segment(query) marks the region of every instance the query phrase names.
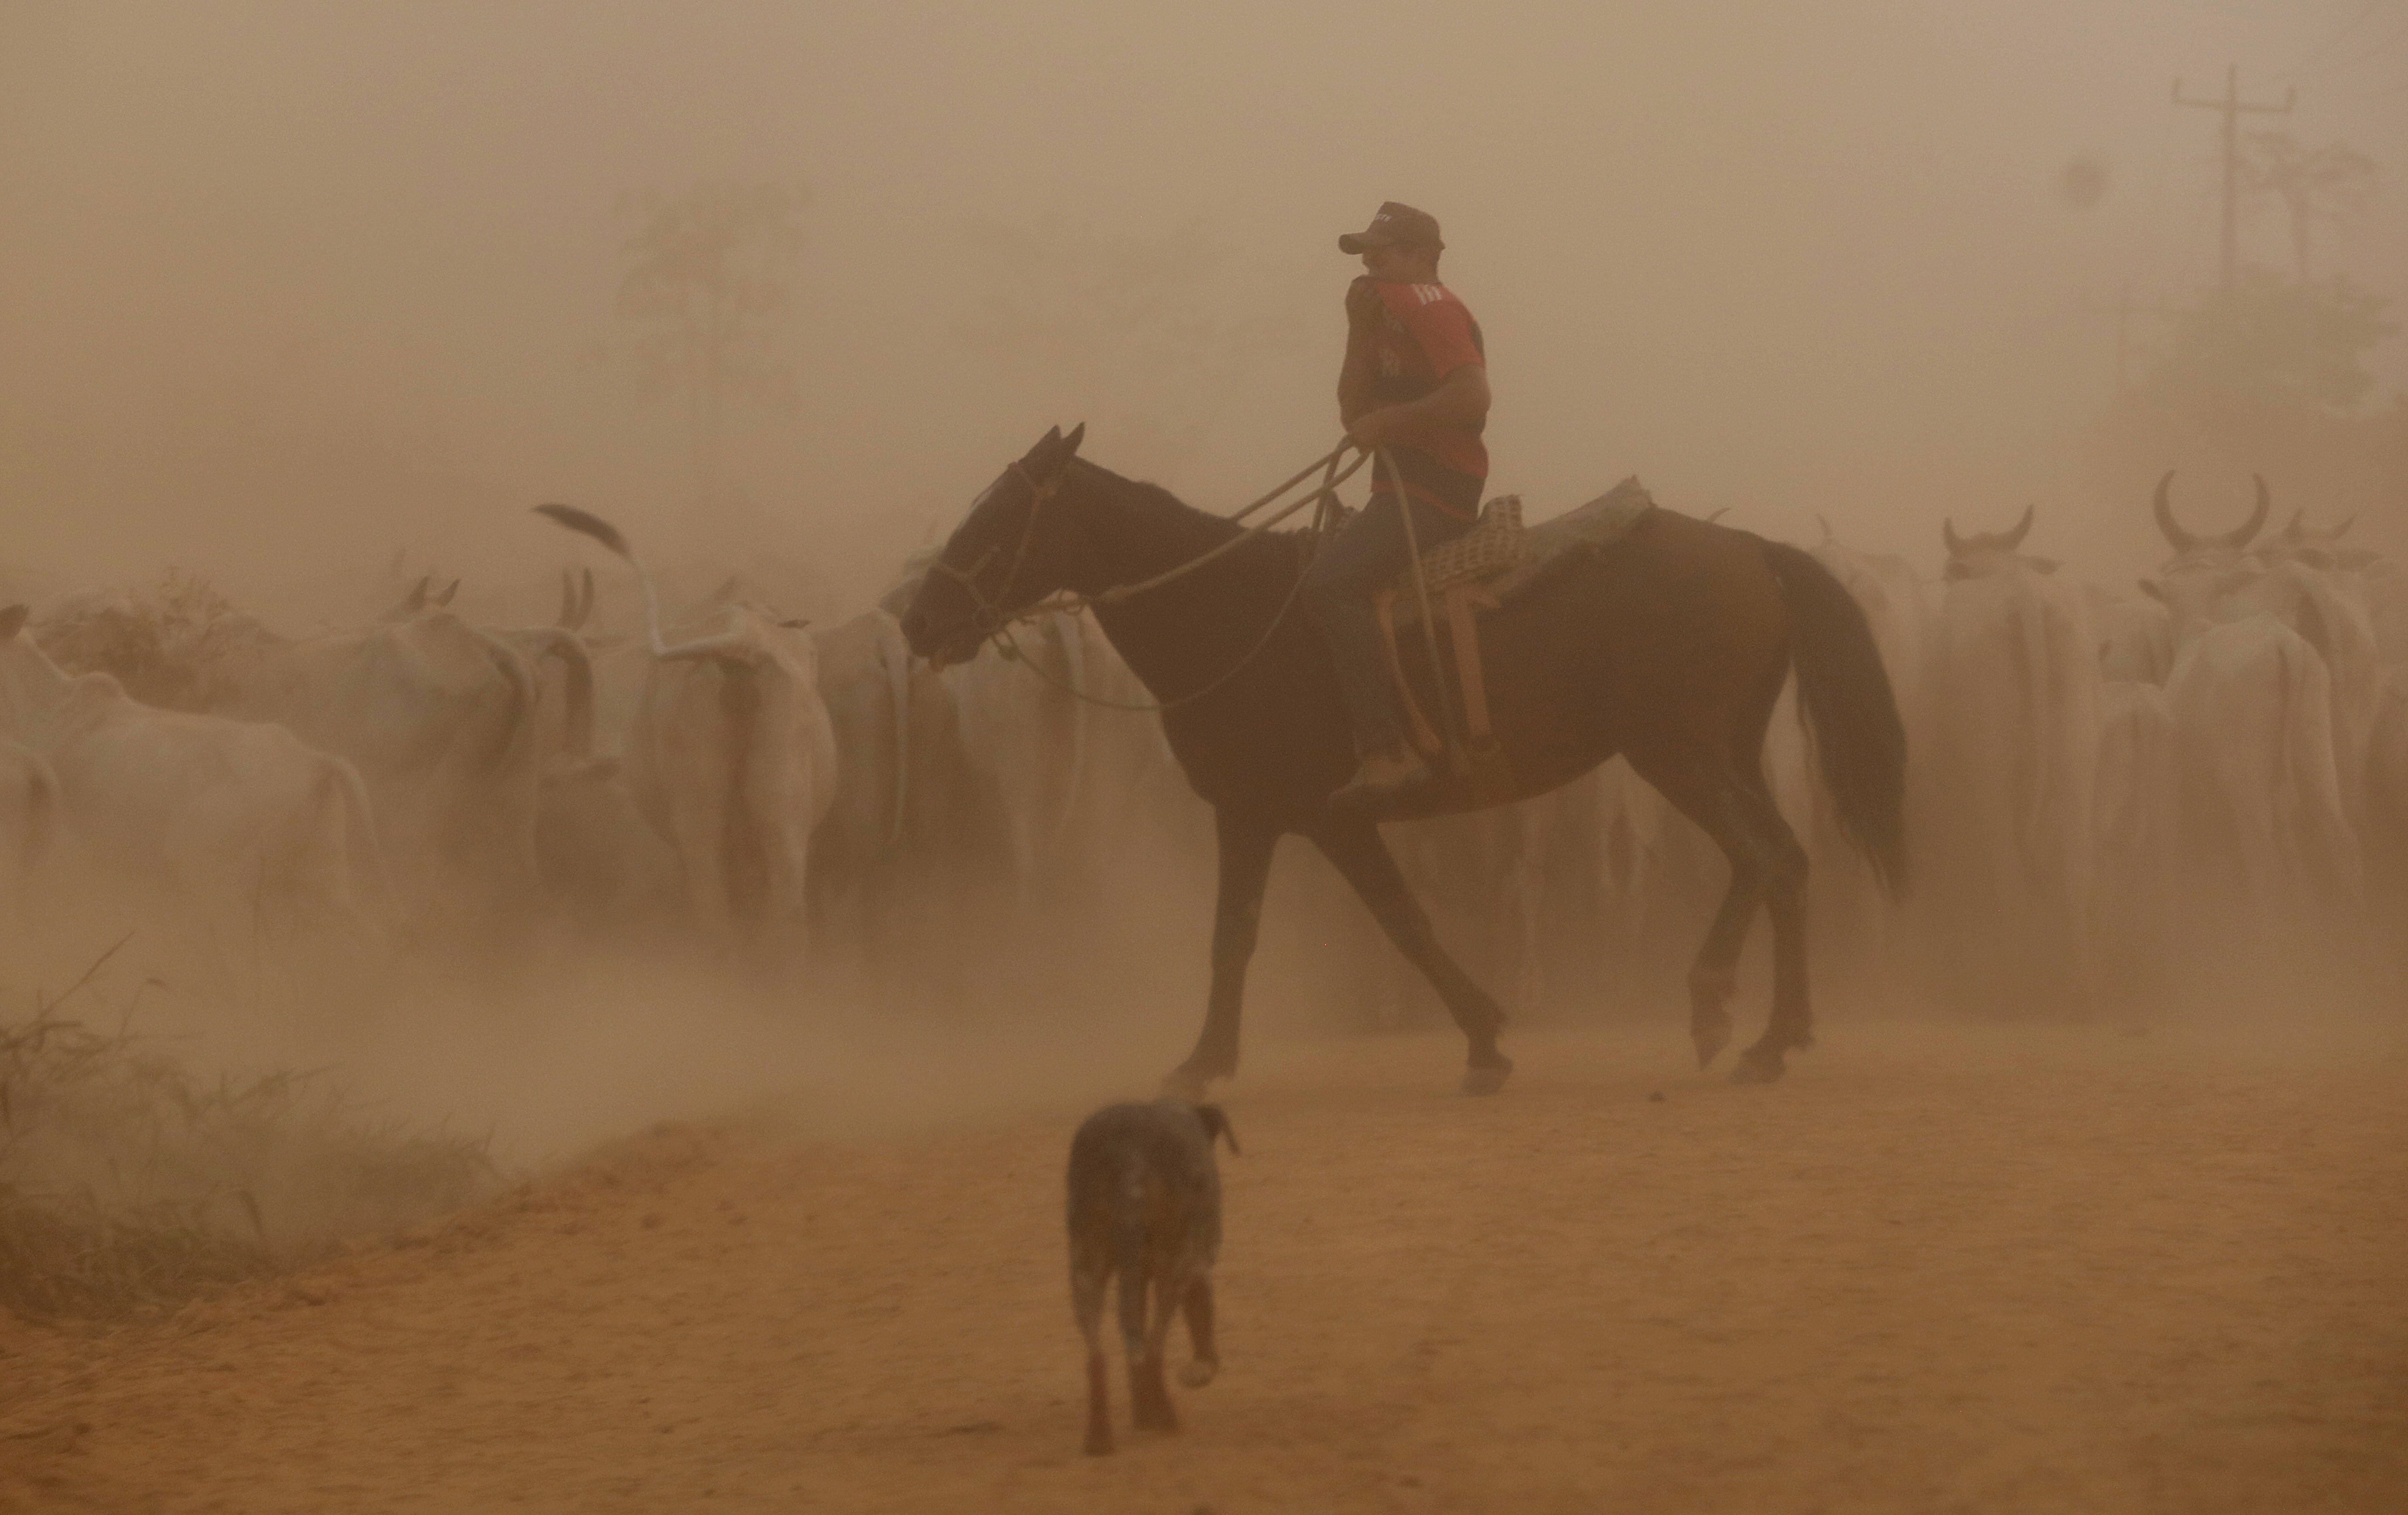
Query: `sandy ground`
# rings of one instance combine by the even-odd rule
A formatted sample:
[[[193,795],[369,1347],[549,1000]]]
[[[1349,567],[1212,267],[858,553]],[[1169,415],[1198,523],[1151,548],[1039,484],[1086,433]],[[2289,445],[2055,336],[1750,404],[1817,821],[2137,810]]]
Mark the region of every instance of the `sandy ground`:
[[[1224,1161],[1230,1218],[1220,1276],[1226,1368],[1217,1384],[1177,1395],[1186,1429],[1079,1456],[1082,1379],[1064,1280],[1059,1165],[1084,1100],[842,1143],[810,1132],[809,1114],[651,1131],[573,1172],[396,1245],[378,1244],[305,1275],[106,1333],[0,1330],[0,1508],[272,1511],[466,1510],[1354,1511],[2395,1511],[2408,1494],[2408,1062],[2357,1039],[2287,1051],[2059,1028],[1904,1032],[1841,1028],[1775,1089],[1733,1089],[1683,1070],[1679,1036],[1520,1036],[1521,1078],[1493,1101],[1449,1093],[1458,1042],[1416,1035],[1260,1055],[1227,1101],[1246,1154]]]

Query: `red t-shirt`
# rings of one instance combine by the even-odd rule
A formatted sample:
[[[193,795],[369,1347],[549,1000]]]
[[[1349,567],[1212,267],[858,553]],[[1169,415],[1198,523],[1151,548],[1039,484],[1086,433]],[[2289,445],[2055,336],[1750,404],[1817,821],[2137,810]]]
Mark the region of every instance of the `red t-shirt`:
[[[1448,374],[1468,364],[1484,366],[1484,346],[1480,327],[1465,305],[1441,284],[1376,284],[1386,312],[1375,336],[1375,398],[1383,405],[1404,403],[1430,393]],[[1397,444],[1419,450],[1447,468],[1474,479],[1486,479],[1489,462],[1482,435],[1484,422],[1430,422],[1398,435]]]

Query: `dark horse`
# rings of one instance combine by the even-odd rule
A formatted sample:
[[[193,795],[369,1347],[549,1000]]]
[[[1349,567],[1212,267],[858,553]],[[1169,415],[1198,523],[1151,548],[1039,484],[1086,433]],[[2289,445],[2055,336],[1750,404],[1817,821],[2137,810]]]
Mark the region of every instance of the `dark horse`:
[[[1469,1041],[1466,1092],[1493,1092],[1512,1069],[1497,1044],[1503,1012],[1441,949],[1377,829],[1378,822],[1452,813],[1541,794],[1620,754],[1723,850],[1732,879],[1690,973],[1691,1031],[1702,1067],[1728,1042],[1736,961],[1756,908],[1768,903],[1775,937],[1773,1001],[1768,1027],[1733,1070],[1739,1082],[1778,1079],[1786,1050],[1812,1046],[1804,916],[1806,855],[1774,804],[1761,767],[1761,746],[1776,697],[1794,665],[1819,765],[1843,829],[1894,893],[1903,880],[1904,730],[1863,612],[1838,580],[1802,550],[1656,508],[1612,547],[1575,554],[1484,622],[1483,644],[1494,727],[1510,763],[1512,792],[1478,793],[1452,777],[1375,813],[1339,811],[1325,802],[1355,763],[1325,645],[1291,594],[1310,550],[1305,534],[1263,534],[1194,573],[1095,610],[1112,644],[1157,700],[1173,703],[1240,669],[1207,695],[1164,711],[1165,733],[1194,790],[1216,808],[1219,874],[1208,1019],[1195,1050],[1169,1082],[1187,1092],[1236,1072],[1242,988],[1275,845],[1288,832],[1309,836],[1353,885],[1393,941],[1428,979]],[[999,619],[1062,590],[1087,596],[1157,575],[1232,538],[1241,528],[1076,456],[1084,429],[1050,433],[986,488],[921,586],[902,622],[911,651],[943,664],[973,658]],[[1406,652],[1424,708],[1434,708],[1426,659]]]

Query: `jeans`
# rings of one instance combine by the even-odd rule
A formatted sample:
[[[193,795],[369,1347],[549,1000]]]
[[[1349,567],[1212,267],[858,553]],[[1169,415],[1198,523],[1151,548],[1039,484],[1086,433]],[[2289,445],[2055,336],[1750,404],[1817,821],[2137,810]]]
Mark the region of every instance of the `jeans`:
[[[1326,640],[1359,756],[1394,750],[1405,743],[1400,713],[1383,650],[1381,634],[1371,602],[1373,593],[1408,566],[1409,551],[1397,494],[1380,493],[1322,549],[1306,570],[1299,595]],[[1422,552],[1465,534],[1473,525],[1419,499],[1411,500],[1415,541]]]

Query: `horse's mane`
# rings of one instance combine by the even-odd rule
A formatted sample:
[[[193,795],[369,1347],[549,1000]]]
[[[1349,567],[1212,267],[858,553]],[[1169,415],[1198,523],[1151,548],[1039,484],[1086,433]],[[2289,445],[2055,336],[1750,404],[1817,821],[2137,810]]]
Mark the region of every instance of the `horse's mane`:
[[[1118,488],[1105,496],[1114,505],[1166,508],[1184,524],[1213,528],[1216,538],[1231,523],[1225,518],[1188,504],[1168,489],[1154,482],[1129,479],[1081,456],[1072,458],[1072,466],[1087,470]],[[1311,536],[1309,524],[1263,532],[1263,538],[1283,545],[1292,554],[1302,552]]]

